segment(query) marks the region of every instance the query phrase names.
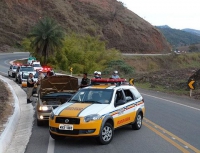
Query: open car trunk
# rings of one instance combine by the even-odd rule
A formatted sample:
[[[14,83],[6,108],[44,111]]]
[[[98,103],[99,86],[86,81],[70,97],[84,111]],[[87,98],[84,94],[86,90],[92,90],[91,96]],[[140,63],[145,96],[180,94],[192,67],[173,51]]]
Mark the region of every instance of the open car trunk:
[[[70,99],[73,94],[77,92],[78,88],[78,78],[73,77],[69,76],[65,76],[61,75],[63,76],[53,76],[46,78],[41,81],[40,95],[40,99],[42,100],[43,105],[50,105],[54,108],[64,103]]]

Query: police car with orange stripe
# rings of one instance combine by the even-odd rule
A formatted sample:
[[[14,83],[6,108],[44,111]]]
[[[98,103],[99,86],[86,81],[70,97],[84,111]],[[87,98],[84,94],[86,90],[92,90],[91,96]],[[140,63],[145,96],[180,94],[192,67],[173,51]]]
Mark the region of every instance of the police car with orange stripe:
[[[142,127],[142,120],[145,114],[145,107],[143,98],[136,88],[134,86],[127,84],[126,79],[91,79],[92,85],[88,87],[84,88],[80,90],[67,102],[52,111],[49,121],[49,129],[51,137],[56,140],[65,138],[67,136],[77,137],[88,136],[95,136],[101,144],[106,144],[110,143],[114,135],[114,129],[129,124],[133,129],[138,130]]]

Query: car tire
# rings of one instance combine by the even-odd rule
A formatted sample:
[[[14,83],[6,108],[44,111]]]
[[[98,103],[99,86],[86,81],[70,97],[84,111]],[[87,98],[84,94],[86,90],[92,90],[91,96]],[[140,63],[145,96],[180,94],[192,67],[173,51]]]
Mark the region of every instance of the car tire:
[[[143,116],[142,118],[142,113],[138,113],[136,117],[135,121],[132,125],[132,129],[135,130],[139,130],[142,126],[142,122]]]
[[[9,71],[8,73],[8,77],[10,77]]]
[[[65,137],[64,136],[56,135],[50,132],[50,136],[55,140],[63,140]]]
[[[44,122],[37,119],[37,126],[43,126],[43,124]]]
[[[17,76],[15,76],[15,82],[18,82]]]
[[[100,132],[99,137],[98,135],[97,140],[100,144],[104,145],[108,144],[112,141],[114,134],[114,129],[112,125],[110,123],[106,122]]]

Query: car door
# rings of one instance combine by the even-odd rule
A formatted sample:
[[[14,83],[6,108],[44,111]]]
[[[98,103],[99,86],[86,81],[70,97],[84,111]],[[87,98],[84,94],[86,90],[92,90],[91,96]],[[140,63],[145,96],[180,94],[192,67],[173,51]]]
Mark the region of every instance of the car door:
[[[127,103],[126,102],[125,95],[123,89],[121,89],[117,90],[114,94],[115,94],[114,97],[114,110],[112,114],[112,115],[114,119],[114,126],[115,128],[118,127],[122,126],[126,124],[130,123],[130,122],[132,119],[133,118],[129,116],[131,116],[126,110]]]

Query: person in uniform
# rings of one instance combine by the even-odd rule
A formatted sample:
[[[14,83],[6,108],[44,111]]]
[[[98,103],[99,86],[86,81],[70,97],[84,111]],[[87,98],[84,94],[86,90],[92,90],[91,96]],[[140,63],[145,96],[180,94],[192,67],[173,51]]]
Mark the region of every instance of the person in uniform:
[[[90,83],[90,79],[87,78],[87,73],[83,73],[83,77],[81,83],[80,88],[83,88],[89,85]]]
[[[27,79],[27,103],[31,103],[30,98],[32,95],[33,90],[34,86],[35,82],[36,83],[33,79],[33,74],[31,73],[29,73],[29,77]]]
[[[112,76],[110,77],[113,79],[119,79],[120,78],[118,74],[118,71],[114,71]]]
[[[45,76],[42,72],[42,70],[38,70],[40,71],[37,73],[39,73],[38,77],[37,86],[37,93],[38,95],[41,85],[41,80],[44,79]]]

